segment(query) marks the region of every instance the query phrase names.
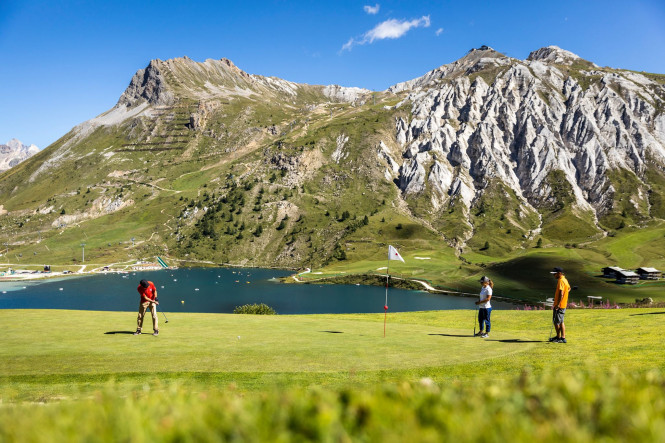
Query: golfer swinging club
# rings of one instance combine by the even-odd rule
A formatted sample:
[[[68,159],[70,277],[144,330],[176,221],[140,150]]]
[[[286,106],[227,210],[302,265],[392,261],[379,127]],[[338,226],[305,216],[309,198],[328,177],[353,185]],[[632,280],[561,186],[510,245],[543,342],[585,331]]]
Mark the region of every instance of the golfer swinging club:
[[[138,291],[141,296],[137,321],[137,329],[134,335],[138,335],[141,334],[143,320],[146,310],[150,308],[153,324],[153,335],[156,336],[159,334],[158,325],[158,319],[156,307],[159,304],[157,300],[157,290],[153,282],[142,279],[137,288]]]
[[[559,267],[555,267],[551,272],[557,280],[557,284],[555,292],[553,307],[553,322],[556,333],[556,337],[549,338],[551,342],[560,343],[567,343],[565,336],[565,332],[564,317],[568,301],[568,295],[571,288],[564,274],[563,269]]]

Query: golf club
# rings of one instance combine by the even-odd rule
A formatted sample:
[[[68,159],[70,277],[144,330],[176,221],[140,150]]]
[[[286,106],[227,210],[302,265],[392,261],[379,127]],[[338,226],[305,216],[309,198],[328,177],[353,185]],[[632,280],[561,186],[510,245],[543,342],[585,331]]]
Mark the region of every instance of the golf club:
[[[162,312],[163,315],[165,319],[165,323],[168,323],[168,319],[164,312],[165,311],[159,311]],[[156,297],[155,300],[156,301],[158,302],[158,297]]]

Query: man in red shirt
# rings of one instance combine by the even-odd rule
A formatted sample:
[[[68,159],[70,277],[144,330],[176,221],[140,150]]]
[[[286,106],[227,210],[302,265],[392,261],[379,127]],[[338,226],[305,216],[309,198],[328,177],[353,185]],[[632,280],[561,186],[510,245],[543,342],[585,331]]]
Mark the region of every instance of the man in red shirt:
[[[146,310],[150,307],[153,323],[153,335],[156,336],[159,334],[158,327],[158,320],[156,306],[159,304],[157,300],[157,289],[152,281],[141,280],[137,289],[141,296],[137,321],[137,329],[134,335],[138,335],[142,333],[141,331],[144,317]]]

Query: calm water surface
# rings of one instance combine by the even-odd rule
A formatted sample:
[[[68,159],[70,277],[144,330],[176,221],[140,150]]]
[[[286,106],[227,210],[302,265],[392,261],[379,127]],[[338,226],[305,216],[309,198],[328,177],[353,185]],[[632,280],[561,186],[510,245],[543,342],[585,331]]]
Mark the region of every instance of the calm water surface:
[[[278,282],[277,278],[290,275],[290,271],[259,269],[192,268],[184,269],[88,276],[82,277],[65,277],[61,279],[36,282],[0,282],[0,309],[62,309],[116,311],[132,311],[138,308],[139,296],[136,288],[140,279],[152,280],[157,288],[161,311],[172,312],[231,313],[236,306],[253,303],[264,303],[274,308],[278,314],[349,313],[382,313],[385,300],[385,288],[370,286],[340,285],[315,285],[283,284]],[[474,299],[454,296],[440,295],[390,288],[388,295],[389,312],[459,309],[475,309]],[[492,301],[493,308],[510,309],[513,305]]]

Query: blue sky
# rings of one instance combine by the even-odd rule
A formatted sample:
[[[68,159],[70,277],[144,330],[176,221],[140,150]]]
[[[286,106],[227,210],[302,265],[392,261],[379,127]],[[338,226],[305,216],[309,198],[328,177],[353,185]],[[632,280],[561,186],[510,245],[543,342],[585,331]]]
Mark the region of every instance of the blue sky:
[[[72,127],[113,107],[134,73],[156,58],[165,59],[187,55],[197,61],[227,57],[246,72],[283,78],[291,81],[314,84],[337,84],[381,90],[393,84],[420,76],[432,69],[462,57],[469,49],[485,44],[512,57],[523,59],[532,51],[547,45],[558,45],[600,65],[665,74],[665,4],[662,0],[612,1],[478,1],[474,2],[432,1],[328,1],[137,1],[26,1],[0,0],[0,144],[14,138],[44,148],[69,131]]]

